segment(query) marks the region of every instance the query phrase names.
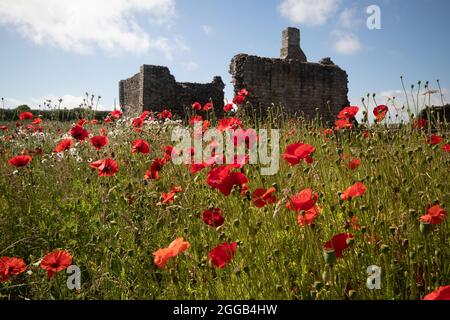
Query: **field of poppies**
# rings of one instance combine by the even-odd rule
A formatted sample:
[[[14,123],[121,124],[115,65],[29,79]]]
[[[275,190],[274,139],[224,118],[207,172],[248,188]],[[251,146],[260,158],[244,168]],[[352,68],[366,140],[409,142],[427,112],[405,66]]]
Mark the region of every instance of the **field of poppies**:
[[[319,121],[287,118],[276,109],[271,109],[266,117],[259,118],[246,111],[247,90],[242,90],[233,102],[240,106],[236,113],[234,104],[225,105],[225,118],[214,117],[214,105],[193,103],[189,119],[179,120],[169,110],[159,113],[146,112],[130,119],[117,110],[102,121],[82,119],[77,123],[42,121],[37,114],[23,112],[18,123],[0,123],[0,299],[352,299],[450,299],[450,226],[447,216],[450,200],[450,148],[445,124],[433,129],[425,121],[411,117],[409,122],[392,126],[388,106],[364,107],[349,106],[343,109],[332,126],[324,127]],[[223,155],[214,152],[200,163],[174,164],[173,156],[193,157],[196,151],[194,147],[179,151],[170,134],[177,127],[189,128],[194,137],[212,127],[222,132],[238,129],[248,150],[258,139],[258,128],[269,128],[280,131],[280,151],[279,170],[274,175],[261,175],[260,164],[249,164],[247,156],[236,157],[232,163],[223,164]],[[81,271],[80,286],[74,288],[67,284],[70,275],[66,271],[73,264]],[[364,121],[356,125],[352,118],[359,114],[374,113],[375,123]]]

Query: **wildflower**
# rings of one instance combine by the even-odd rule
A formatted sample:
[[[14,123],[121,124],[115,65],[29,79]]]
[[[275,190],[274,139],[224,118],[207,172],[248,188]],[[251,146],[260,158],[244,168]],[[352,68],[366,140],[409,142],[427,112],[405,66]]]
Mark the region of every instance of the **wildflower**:
[[[74,128],[73,126],[69,132],[69,133],[72,137],[79,141],[83,141],[87,138],[89,134],[87,130],[83,127],[79,125],[75,125]]]
[[[136,153],[148,154],[150,151],[150,147],[148,142],[144,140],[139,139],[132,142],[132,152],[133,154]]]
[[[84,118],[82,119],[80,119],[77,123],[77,125],[82,126],[84,126],[87,122],[88,121]]]
[[[136,118],[132,120],[132,125],[134,129],[138,129],[142,128],[144,121],[144,119],[140,117]]]
[[[361,161],[361,160],[357,158],[354,158],[350,160],[348,164],[348,168],[351,170],[355,170],[360,165]]]
[[[295,143],[288,146],[282,156],[290,165],[295,165],[299,163],[300,161],[304,159],[309,164],[313,162],[313,158],[312,160],[311,155],[315,150],[315,147],[311,145],[302,143]]]
[[[123,114],[124,113],[119,110],[115,110],[110,113],[110,117],[114,119],[118,119],[122,117]]]
[[[141,115],[139,117],[140,119],[145,120],[151,113],[150,111],[146,110],[144,111],[143,111]]]
[[[98,176],[111,176],[115,175],[118,171],[119,169],[117,163],[112,159],[110,158],[106,158],[108,159],[103,159],[95,161],[90,164],[90,167],[98,170]]]
[[[53,152],[57,153],[62,152],[71,148],[74,143],[72,139],[70,138],[66,139],[62,139],[57,145],[54,149]]]
[[[149,170],[146,171],[144,178],[145,180],[149,180],[152,179],[157,180],[159,177],[159,173],[162,169],[166,162],[166,159],[164,158],[155,158],[153,161],[151,166]]]
[[[356,183],[348,188],[344,191],[343,191],[341,195],[341,199],[345,201],[345,200],[349,200],[363,195],[366,191],[366,187],[363,183],[359,182],[356,182]]]
[[[189,124],[193,125],[194,124],[197,122],[201,122],[203,121],[203,117],[200,115],[195,115],[191,117],[189,121]]]
[[[445,152],[449,153],[450,151],[450,144],[446,144],[442,146],[442,150]]]
[[[226,196],[230,195],[231,191],[234,186],[238,186],[241,190],[241,192],[245,192],[247,188],[248,179],[243,173],[239,172],[230,172],[231,167],[227,166],[220,166],[210,170],[207,175],[207,184],[216,189]]]
[[[306,211],[314,207],[318,199],[318,194],[313,192],[312,189],[308,188],[301,191],[296,195],[290,197],[290,201],[286,204],[286,206],[289,210],[296,211]]]
[[[439,204],[432,206],[427,210],[427,214],[420,217],[420,221],[424,223],[428,223],[434,225],[442,223],[447,217],[447,213]]]
[[[375,115],[375,120],[376,122],[380,122],[385,119],[386,115],[388,111],[388,107],[385,105],[378,105],[373,111],[374,117]]]
[[[42,119],[40,118],[35,118],[32,122],[33,126],[34,125],[42,123]]]
[[[163,248],[159,249],[153,253],[154,257],[154,262],[160,269],[164,268],[168,261],[173,258],[180,254],[186,250],[190,247],[190,243],[186,241],[181,237],[179,237],[174,240],[167,248]]]
[[[93,146],[98,150],[99,150],[105,146],[106,146],[108,142],[108,138],[105,136],[95,136],[91,138],[90,137],[90,141],[92,145]]]
[[[252,194],[253,203],[257,208],[261,208],[268,204],[272,204],[276,202],[276,197],[272,194],[277,190],[273,187],[268,188],[270,189],[259,188],[255,190]]]
[[[344,129],[348,129],[352,128],[352,123],[348,120],[350,119],[339,119],[335,121],[335,129],[338,130]]]
[[[442,142],[443,138],[442,136],[438,135],[431,135],[426,141],[427,144],[436,145],[440,144]]]
[[[72,257],[68,251],[62,250],[57,250],[48,254],[44,257],[40,263],[41,269],[47,270],[48,277],[49,279],[53,277],[55,273],[62,271],[69,267],[72,263]]]
[[[450,300],[450,285],[446,285],[448,286],[442,286],[437,289],[434,291],[426,295],[423,299],[424,300]]]
[[[10,280],[11,276],[15,276],[20,274],[24,272],[27,268],[27,266],[24,261],[23,259],[15,257],[8,257],[4,256],[6,257],[0,257],[0,283],[2,282],[6,282]]]
[[[351,118],[355,117],[359,110],[359,107],[357,106],[347,106],[340,111],[337,117],[339,119],[351,119]]]
[[[348,233],[342,233],[333,236],[332,240],[326,242],[324,246],[324,247],[326,251],[333,250],[334,250],[336,258],[337,257],[338,258],[342,257],[342,254],[344,250],[348,248],[348,239],[353,239],[354,237],[352,234]]]
[[[158,118],[163,119],[169,119],[173,116],[172,115],[171,111],[170,111],[166,109],[164,110],[160,113],[158,114]]]
[[[322,130],[322,134],[325,136],[329,136],[333,135],[333,129],[329,128],[325,128],[327,129]]]
[[[15,156],[8,161],[9,164],[16,167],[22,167],[27,165],[32,161],[32,157],[28,155],[18,155],[20,156]]]
[[[33,114],[30,112],[22,112],[19,116],[19,120],[23,121],[24,120],[28,120],[33,118]]]
[[[307,225],[311,225],[314,221],[316,217],[320,215],[321,210],[319,207],[313,206],[313,207],[305,211],[304,214],[299,213],[297,217],[297,224],[303,227]]]
[[[5,125],[0,125],[0,130],[4,131],[8,131],[9,129],[9,127]]]
[[[223,109],[225,112],[229,112],[233,110],[234,110],[234,105],[231,103],[226,104],[223,108]]]
[[[228,130],[234,130],[242,127],[242,123],[240,119],[233,117],[229,117],[231,118],[224,118],[220,119],[218,125],[218,129],[223,132],[223,131]]]
[[[192,109],[198,111],[202,109],[202,105],[198,102],[194,102],[192,105]]]
[[[236,246],[237,248],[237,244],[236,242],[230,243],[225,242],[213,249],[208,255],[209,258],[212,264],[220,269],[225,267],[228,263],[230,263],[235,254]]]
[[[161,197],[163,201],[158,204],[165,204],[173,202],[174,198],[174,196],[178,193],[182,192],[182,190],[181,186],[175,186],[167,193],[162,193]]]
[[[203,106],[203,110],[207,112],[208,111],[212,110],[213,108],[213,104],[209,102],[207,103]]]
[[[412,127],[416,129],[420,129],[424,128],[427,124],[427,120],[422,118],[418,119],[417,119],[412,123]]]
[[[203,221],[208,225],[216,228],[217,227],[221,226],[224,222],[223,211],[219,208],[215,208],[204,211],[202,217]]]

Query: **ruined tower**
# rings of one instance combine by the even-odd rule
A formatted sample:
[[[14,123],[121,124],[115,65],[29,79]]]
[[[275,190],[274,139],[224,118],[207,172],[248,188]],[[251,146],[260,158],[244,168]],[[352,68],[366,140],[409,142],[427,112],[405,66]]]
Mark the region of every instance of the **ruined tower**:
[[[281,59],[294,59],[298,60],[302,62],[307,62],[306,56],[302,50],[300,46],[300,30],[296,28],[289,27],[282,31],[282,47],[280,51],[280,55]]]

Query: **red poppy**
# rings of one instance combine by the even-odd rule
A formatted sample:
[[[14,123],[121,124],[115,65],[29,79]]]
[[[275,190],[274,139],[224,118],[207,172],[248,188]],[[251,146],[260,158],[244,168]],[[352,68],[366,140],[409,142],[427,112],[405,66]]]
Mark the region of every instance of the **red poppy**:
[[[436,145],[440,144],[442,142],[443,138],[442,136],[438,135],[431,135],[431,137],[429,137],[426,141],[427,144]]]
[[[170,146],[165,146],[162,148],[163,152],[163,158],[168,161],[170,161],[172,158],[172,156],[178,156],[179,154],[178,150],[173,146],[169,145]]]
[[[270,189],[259,188],[255,190],[252,194],[253,203],[257,208],[261,208],[268,204],[272,204],[276,202],[276,197],[272,194],[276,192],[276,189],[273,187],[268,188]]]
[[[202,217],[203,221],[208,225],[213,227],[216,228],[220,226],[224,223],[223,211],[219,208],[215,208],[204,211]]]
[[[109,158],[105,159],[101,159],[91,163],[89,167],[94,168],[98,170],[98,176],[111,176],[115,175],[118,171],[119,169],[117,163],[112,159]]]
[[[200,163],[192,163],[190,166],[190,173],[194,174],[199,172],[205,168],[208,167],[208,164],[204,162]]]
[[[41,260],[40,265],[41,269],[47,270],[48,278],[52,278],[55,273],[59,272],[68,268],[72,263],[72,257],[68,251],[62,250],[57,250],[48,254]]]
[[[237,244],[236,242],[230,243],[225,242],[213,249],[208,255],[209,258],[212,264],[220,269],[225,267],[228,263],[230,263],[235,254],[236,246],[237,248]]]
[[[442,286],[427,295],[422,299],[424,300],[450,300],[450,285],[446,285],[448,286]]]
[[[9,164],[16,167],[22,167],[27,165],[32,161],[32,157],[28,155],[18,155],[20,156],[15,156],[8,161]]]
[[[94,125],[99,123],[100,122],[96,119],[92,119],[90,122],[91,124],[95,124]]]
[[[77,123],[77,125],[84,126],[87,122],[88,121],[84,118],[82,119],[80,119]]]
[[[361,160],[357,158],[354,158],[350,160],[348,164],[348,168],[351,170],[354,170],[359,167],[359,166],[361,162]]]
[[[296,211],[306,211],[314,207],[318,199],[318,194],[313,192],[312,189],[308,188],[301,191],[296,195],[290,197],[290,201],[286,204],[286,206],[289,210]]]
[[[237,95],[233,98],[232,102],[237,105],[243,104],[245,102],[246,98],[245,96],[241,95]]]
[[[191,117],[189,121],[189,124],[193,125],[194,124],[197,122],[201,122],[203,121],[203,117],[200,115],[195,115]]]
[[[213,104],[209,102],[207,103],[203,106],[203,110],[205,111],[209,111],[213,109]]]
[[[70,149],[71,147],[74,143],[72,139],[70,138],[66,139],[64,139],[60,141],[54,149],[53,152],[57,153]]]
[[[119,110],[115,110],[111,112],[110,115],[111,118],[118,119],[122,117],[123,114],[124,113]]]
[[[188,249],[190,246],[189,242],[185,241],[182,237],[175,239],[167,248],[163,248],[159,249],[153,253],[154,257],[154,263],[160,268],[164,268],[168,261]]]
[[[295,165],[299,163],[300,161],[304,159],[309,164],[313,162],[313,158],[312,160],[311,155],[315,150],[315,147],[311,145],[302,143],[295,143],[288,146],[282,156],[290,165]]]
[[[144,140],[139,139],[132,142],[132,152],[133,154],[136,153],[148,154],[150,151],[150,147],[148,142]]]
[[[420,221],[422,222],[429,223],[433,225],[439,224],[443,222],[447,217],[447,213],[439,204],[432,206],[427,210],[427,214],[420,217]]]
[[[318,207],[314,206],[308,210],[305,211],[304,214],[298,214],[297,219],[298,226],[299,225],[303,227],[307,225],[311,225],[314,221],[316,217],[320,215],[321,209]]]
[[[155,159],[154,159],[151,166],[149,170],[146,171],[144,178],[146,180],[152,179],[157,180],[159,177],[159,173],[162,169],[166,162],[166,159],[162,158],[157,158]]]
[[[40,118],[35,118],[32,122],[33,126],[34,125],[42,123],[42,119]]]
[[[27,266],[24,261],[23,259],[14,257],[8,257],[4,256],[6,257],[0,257],[0,283],[9,281],[11,276],[15,276],[20,274],[24,272],[27,268]]]
[[[223,108],[223,109],[225,112],[229,112],[233,110],[234,109],[234,105],[231,103],[226,104]]]
[[[229,117],[231,118],[224,118],[220,119],[218,125],[218,129],[223,132],[223,131],[228,130],[234,130],[238,128],[242,128],[242,124],[243,125],[240,119],[233,117]]]
[[[144,111],[143,111],[139,118],[143,120],[145,120],[151,113],[150,111],[146,110]]]
[[[340,111],[337,117],[339,119],[349,119],[355,117],[359,110],[359,107],[357,106],[347,106]]]
[[[33,118],[33,114],[30,112],[22,112],[19,116],[19,120],[28,120]]]
[[[329,136],[333,135],[334,131],[333,133],[333,129],[329,128],[322,130],[322,134],[325,136]]]
[[[194,102],[192,105],[192,109],[198,111],[202,109],[202,105],[198,102]]]
[[[98,150],[99,150],[105,146],[106,146],[108,142],[108,138],[105,136],[95,136],[91,138],[90,137],[90,141],[92,145],[93,146]]]
[[[375,108],[374,107],[373,113],[375,117],[375,121],[378,122],[379,122],[385,119],[386,115],[388,111],[388,107],[385,105],[380,105]]]
[[[442,150],[445,152],[449,153],[450,151],[450,144],[446,144],[442,146]]]
[[[231,191],[234,186],[238,186],[241,190],[241,192],[245,192],[247,188],[248,179],[243,173],[239,172],[231,172],[231,167],[227,166],[220,166],[210,170],[207,175],[207,184],[216,189],[226,196],[230,195]]]
[[[88,131],[83,127],[79,125],[75,125],[74,128],[73,126],[69,132],[69,133],[72,137],[79,141],[84,141],[89,135]]]
[[[163,119],[169,119],[173,116],[172,115],[171,111],[170,111],[166,109],[164,110],[160,113],[158,114],[158,118]]]
[[[422,118],[418,119],[417,119],[412,123],[412,127],[416,129],[420,129],[424,128],[427,124],[427,120]]]
[[[350,119],[339,119],[335,121],[335,130],[348,129],[350,129],[352,127],[352,123],[348,120]]]
[[[249,92],[248,93],[247,89],[244,88],[242,89],[238,92],[238,95],[242,96],[246,96],[244,97],[248,96]]]
[[[142,128],[144,122],[143,118],[139,117],[137,118],[136,118],[132,120],[132,124],[133,128],[138,129]]]
[[[356,182],[356,183],[348,188],[344,191],[343,191],[341,195],[341,199],[345,201],[346,200],[352,199],[363,195],[366,191],[366,187],[363,183],[359,182]]]
[[[161,197],[162,199],[162,201],[158,204],[165,204],[173,202],[174,198],[174,196],[178,193],[182,192],[182,190],[181,186],[175,186],[167,193],[162,193]]]
[[[347,240],[355,237],[352,234],[348,233],[342,233],[333,236],[332,240],[326,242],[324,248],[325,246],[325,250],[329,251],[334,249],[336,257],[338,258],[342,257],[342,252],[349,247],[348,246]]]
[[[111,122],[112,121],[111,117],[107,116],[108,117],[104,117],[106,118],[102,121],[107,124]]]
[[[9,129],[9,127],[4,125],[0,125],[0,130],[4,131],[8,131]]]

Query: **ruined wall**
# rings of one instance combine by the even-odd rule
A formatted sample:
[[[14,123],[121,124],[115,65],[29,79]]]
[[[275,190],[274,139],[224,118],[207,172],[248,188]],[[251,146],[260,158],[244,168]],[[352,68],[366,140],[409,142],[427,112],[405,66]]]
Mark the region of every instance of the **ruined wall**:
[[[259,105],[263,108],[269,107],[271,103],[282,106],[290,115],[299,115],[303,113],[306,117],[311,118],[316,116],[315,108],[319,108],[319,115],[326,121],[332,121],[342,107],[348,105],[347,95],[348,91],[347,85],[348,81],[346,72],[334,65],[330,59],[324,59],[319,63],[312,63],[291,59],[280,59],[264,58],[243,54],[239,54],[232,59],[230,68],[236,92],[245,87],[251,94],[248,100],[255,105]],[[331,103],[328,111],[327,101]]]
[[[204,104],[212,99],[216,113],[222,114],[223,110],[224,92],[224,83],[220,77],[215,77],[211,83],[204,84],[194,83],[178,83],[167,67],[148,65],[144,65],[140,67],[140,72],[131,78],[119,82],[119,87],[120,103],[126,115],[137,114],[145,110],[149,110],[159,112],[165,109],[169,109],[175,114],[183,117],[185,108],[190,108],[193,102],[197,101]]]

